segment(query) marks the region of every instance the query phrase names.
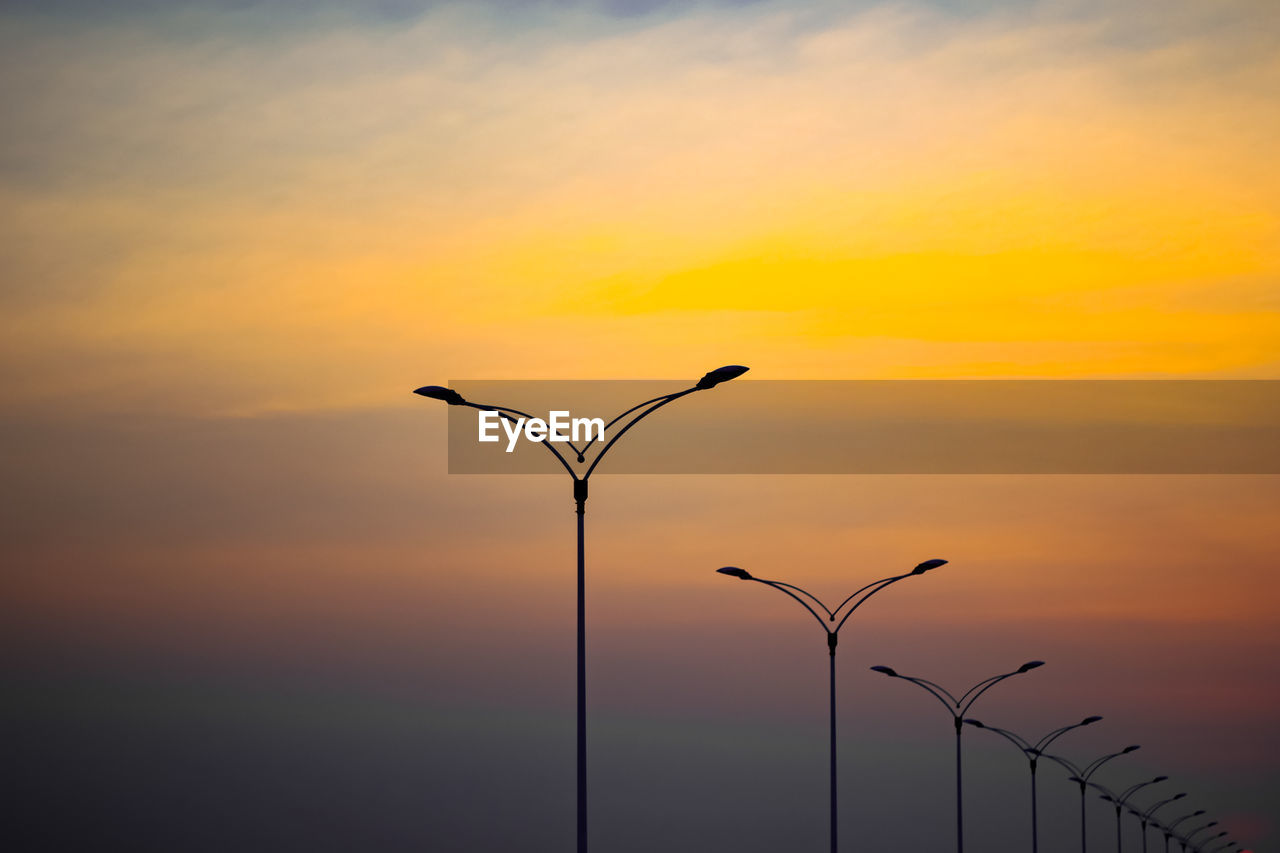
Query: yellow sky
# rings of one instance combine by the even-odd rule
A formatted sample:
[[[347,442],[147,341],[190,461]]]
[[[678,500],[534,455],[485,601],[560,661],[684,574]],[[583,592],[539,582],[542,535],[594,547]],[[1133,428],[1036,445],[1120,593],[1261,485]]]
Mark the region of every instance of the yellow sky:
[[[210,414],[379,406],[414,382],[471,377],[683,377],[727,361],[751,364],[760,378],[1016,376],[1276,376],[1279,181],[1274,164],[1276,53],[1230,48],[1220,33],[1185,32],[1148,45],[1130,44],[1049,4],[1038,17],[1007,12],[958,23],[932,11],[881,8],[805,31],[777,7],[724,20],[708,12],[604,34],[513,33],[497,42],[455,8],[396,32],[340,31],[184,46],[149,30],[66,31],[35,48],[16,39],[17,63],[60,71],[18,103],[37,129],[58,135],[44,174],[3,188],[4,223],[13,241],[4,325],[5,399],[12,406],[83,406]]]

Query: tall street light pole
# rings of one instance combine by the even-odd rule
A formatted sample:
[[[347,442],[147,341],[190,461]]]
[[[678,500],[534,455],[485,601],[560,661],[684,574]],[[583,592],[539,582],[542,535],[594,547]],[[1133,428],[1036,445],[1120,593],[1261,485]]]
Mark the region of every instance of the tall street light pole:
[[[585,599],[585,545],[584,520],[589,478],[606,454],[626,432],[647,416],[674,401],[697,391],[706,390],[742,375],[749,368],[737,365],[728,365],[708,372],[690,388],[650,399],[627,410],[605,425],[606,433],[621,421],[625,422],[595,455],[581,475],[552,444],[548,437],[539,442],[548,449],[572,478],[577,520],[576,542],[577,570],[577,674],[576,731],[577,770],[576,779],[577,801],[577,853],[587,853],[588,841],[586,718]],[[505,420],[516,422],[518,418],[531,418],[528,414],[509,407],[471,402],[455,390],[441,386],[426,386],[415,389],[414,394],[444,402],[452,406],[464,406],[483,411],[493,411]],[[578,463],[587,463],[586,448],[580,449],[571,443],[565,442],[575,452]]]
[[[1169,853],[1169,843],[1175,832],[1178,825],[1192,818],[1201,816],[1206,813],[1204,809],[1200,809],[1193,812],[1186,814],[1170,823],[1164,825],[1156,824],[1153,820],[1153,825],[1157,825],[1164,837],[1164,853]]]
[[[1044,753],[1044,756],[1056,762],[1071,773],[1070,780],[1078,783],[1080,794],[1080,804],[1081,847],[1082,853],[1087,853],[1086,794],[1087,785],[1091,777],[1104,765],[1115,758],[1139,750],[1140,745],[1130,745],[1120,751],[1102,756],[1086,765],[1081,767],[1062,757]]]
[[[1173,796],[1157,802],[1145,810],[1130,809],[1132,814],[1140,819],[1143,853],[1148,853],[1147,840],[1147,831],[1148,825],[1153,823],[1153,817],[1156,811],[1171,803],[1185,798],[1186,792],[1181,792]]]
[[[1218,825],[1218,821],[1215,820],[1207,823],[1185,834],[1179,838],[1182,853],[1186,853],[1192,837],[1207,829]],[[1197,848],[1211,840],[1226,835],[1225,830],[1214,836],[1211,836],[1197,843]]]
[[[970,718],[963,721],[967,724],[996,733],[1016,746],[1029,759],[1030,775],[1032,840],[1032,853],[1038,853],[1037,782],[1037,765],[1040,755],[1053,741],[1072,730],[1101,721],[1103,717],[1094,715],[1085,718],[1079,722],[1051,731],[1033,744],[1019,735],[1006,729],[985,725],[978,720]]]
[[[996,684],[1006,679],[1042,666],[1045,662],[1036,660],[1024,664],[1014,671],[987,678],[970,688],[958,698],[936,683],[917,677],[903,676],[888,666],[873,666],[872,670],[893,678],[898,678],[912,683],[922,688],[939,700],[953,717],[954,721],[956,752],[956,804],[957,826],[957,853],[963,853],[963,820],[961,742],[964,718],[969,709],[980,696]]]
[[[1116,831],[1117,853],[1122,853],[1122,812],[1129,799],[1138,791],[1147,786],[1168,780],[1168,776],[1157,776],[1151,780],[1133,785],[1120,794],[1116,794],[1109,789],[1096,782],[1087,782],[1089,786],[1101,792],[1101,799],[1111,802],[1114,806],[1116,818]]]
[[[839,631],[858,607],[874,594],[903,579],[921,574],[946,564],[946,559],[931,559],[919,564],[910,572],[875,581],[855,591],[835,608],[831,609],[815,596],[795,585],[754,577],[745,570],[735,567],[719,568],[717,572],[743,580],[764,584],[786,594],[801,604],[818,622],[825,632],[829,658],[829,794],[830,801],[829,836],[831,853],[837,853],[838,847],[836,698],[836,677],[835,662]],[[813,602],[827,617],[825,621],[809,602]]]

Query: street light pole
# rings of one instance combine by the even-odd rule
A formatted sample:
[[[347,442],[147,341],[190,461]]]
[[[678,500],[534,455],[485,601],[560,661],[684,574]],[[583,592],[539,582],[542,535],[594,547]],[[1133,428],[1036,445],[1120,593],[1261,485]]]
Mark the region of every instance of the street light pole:
[[[792,584],[758,578],[738,567],[723,567],[716,571],[722,574],[767,585],[786,594],[801,604],[818,622],[826,634],[826,642],[829,654],[829,837],[831,853],[837,853],[838,842],[836,684],[835,664],[838,633],[857,608],[873,595],[893,584],[908,577],[919,575],[946,564],[947,560],[931,559],[919,564],[910,572],[875,581],[855,591],[834,609],[829,608],[814,595]],[[810,601],[826,614],[826,622],[811,605]]]
[[[1036,660],[1025,663],[1016,670],[984,679],[970,688],[958,698],[936,683],[917,677],[903,676],[888,666],[872,666],[872,670],[893,678],[898,678],[912,683],[922,688],[939,700],[953,717],[955,733],[956,777],[957,853],[963,853],[963,811],[962,788],[961,739],[965,714],[980,696],[1000,681],[1042,666],[1045,662]]]
[[[1164,853],[1169,853],[1169,842],[1174,835],[1177,826],[1189,819],[1201,816],[1206,813],[1204,809],[1199,809],[1195,811],[1187,814],[1166,825],[1162,825],[1153,822],[1161,831],[1164,837]]]
[[[967,724],[993,732],[1000,735],[1013,744],[1029,759],[1031,801],[1032,853],[1038,853],[1037,782],[1037,766],[1040,755],[1053,741],[1069,731],[1101,721],[1103,717],[1094,715],[1083,719],[1079,722],[1051,731],[1033,744],[1019,735],[1006,729],[985,725],[978,720],[970,718],[963,721]]]
[[[1184,791],[1173,796],[1160,801],[1152,805],[1144,811],[1140,811],[1132,808],[1130,813],[1139,818],[1141,826],[1141,835],[1142,839],[1143,853],[1147,853],[1147,829],[1155,812],[1170,803],[1182,799],[1187,795]]]
[[[739,365],[728,365],[708,372],[690,388],[650,399],[627,410],[605,425],[606,432],[621,421],[626,421],[595,455],[584,472],[580,474],[546,437],[539,442],[550,451],[572,479],[577,523],[576,527],[577,623],[576,631],[577,663],[576,731],[577,853],[587,853],[588,845],[586,703],[585,612],[585,526],[584,519],[589,477],[616,442],[638,422],[667,404],[697,391],[706,390],[742,375],[749,369]],[[471,402],[451,388],[433,385],[416,388],[414,394],[444,402],[452,406],[464,406],[479,410],[496,412],[503,419],[514,422],[519,418],[531,418],[528,414],[509,407]],[[580,449],[570,442],[565,442],[574,452],[578,463],[587,463],[586,447]]]
[[[1087,853],[1086,794],[1086,787],[1091,777],[1105,764],[1115,758],[1135,751],[1141,747],[1137,745],[1131,745],[1117,752],[1102,756],[1082,768],[1062,757],[1045,753],[1044,756],[1054,761],[1065,768],[1072,774],[1070,780],[1079,783],[1080,799],[1081,853]]]
[[[1179,837],[1182,853],[1186,853],[1188,846],[1191,842],[1191,838],[1203,831],[1218,825],[1218,821],[1215,820],[1207,823]],[[1203,842],[1199,842],[1197,849],[1215,838],[1218,838],[1227,834],[1224,830],[1216,835],[1206,838]]]
[[[1127,789],[1122,793],[1117,795],[1099,783],[1091,782],[1086,783],[1103,793],[1100,798],[1113,803],[1115,808],[1116,826],[1117,853],[1122,853],[1122,812],[1129,799],[1138,791],[1147,786],[1167,780],[1168,776],[1158,776],[1148,781],[1136,784]]]

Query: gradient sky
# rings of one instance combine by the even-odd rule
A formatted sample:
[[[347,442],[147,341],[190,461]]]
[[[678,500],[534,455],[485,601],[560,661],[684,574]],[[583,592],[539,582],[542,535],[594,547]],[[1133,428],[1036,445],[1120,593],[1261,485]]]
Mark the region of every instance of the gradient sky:
[[[117,850],[563,849],[572,827],[571,520],[568,485],[554,478],[445,475],[445,414],[407,392],[448,379],[693,378],[722,363],[750,364],[753,378],[1280,378],[1279,6],[1271,2],[815,3],[748,2],[62,2],[7,2],[0,23],[5,132],[0,135],[0,434],[3,664],[24,799],[19,839],[93,837]],[[601,851],[801,848],[823,843],[823,644],[792,603],[710,573],[729,562],[831,595],[938,555],[954,563],[869,605],[841,662],[847,825],[873,849],[943,850],[950,836],[949,723],[913,692],[865,672],[879,663],[961,686],[1034,657],[1051,664],[996,692],[982,718],[1033,734],[1095,712],[1108,719],[1076,739],[1079,757],[1143,743],[1116,786],[1161,772],[1251,847],[1280,841],[1280,713],[1274,477],[626,477],[600,479],[590,508],[593,823]],[[1022,844],[1024,794],[1017,756],[970,737],[974,847]],[[1075,849],[1072,790],[1062,781],[1042,802],[1046,851]]]

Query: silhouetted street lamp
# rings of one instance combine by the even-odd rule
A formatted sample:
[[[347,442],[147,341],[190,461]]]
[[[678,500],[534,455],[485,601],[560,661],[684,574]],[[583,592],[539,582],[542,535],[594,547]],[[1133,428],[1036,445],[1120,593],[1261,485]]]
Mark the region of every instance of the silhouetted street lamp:
[[[758,582],[779,590],[797,601],[813,615],[825,632],[829,654],[829,739],[830,847],[831,853],[836,853],[838,847],[836,701],[835,658],[839,631],[858,607],[873,595],[896,582],[915,575],[919,575],[946,564],[946,559],[931,559],[919,564],[910,572],[872,582],[854,592],[835,608],[830,609],[814,595],[792,584],[758,578],[738,567],[721,567],[717,572],[743,580]],[[804,598],[816,604],[826,615],[826,622]],[[838,618],[834,628],[828,626]]]
[[[1192,837],[1207,829],[1211,828],[1218,825],[1218,821],[1214,820],[1207,823],[1187,833],[1182,836],[1178,837],[1181,847],[1182,853],[1186,853],[1187,849]],[[1218,837],[1228,834],[1224,831],[1205,839],[1205,842]]]
[[[1122,810],[1132,796],[1144,787],[1167,780],[1168,776],[1157,776],[1151,780],[1133,785],[1122,793],[1118,795],[1096,782],[1088,782],[1087,784],[1102,792],[1101,799],[1111,802],[1115,806],[1116,824],[1117,853],[1122,853]]]
[[[1038,853],[1037,785],[1036,780],[1037,763],[1040,755],[1053,741],[1069,731],[1101,721],[1103,717],[1094,715],[1086,718],[1077,723],[1062,727],[1048,733],[1033,744],[1019,735],[1006,729],[985,725],[977,719],[965,719],[965,723],[1000,735],[1013,744],[1029,759],[1031,799],[1032,849],[1033,853]]]
[[[1174,835],[1177,826],[1189,819],[1201,816],[1206,813],[1203,808],[1187,814],[1164,826],[1153,821],[1153,825],[1157,826],[1163,834],[1164,838],[1164,853],[1169,853],[1169,842]]]
[[[1103,756],[1086,765],[1082,768],[1064,758],[1044,753],[1044,756],[1054,761],[1065,768],[1072,774],[1071,781],[1076,781],[1079,785],[1080,796],[1081,836],[1082,853],[1087,853],[1086,796],[1086,786],[1091,777],[1105,764],[1115,758],[1135,751],[1141,747],[1137,745],[1131,745],[1120,751]]]
[[[1206,838],[1196,844],[1195,849],[1196,853],[1204,853],[1205,847],[1216,840],[1225,837],[1229,833],[1225,831],[1221,831],[1214,835]],[[1184,840],[1184,850],[1185,848],[1185,844],[1189,843],[1189,835],[1188,839]]]
[[[965,714],[980,696],[1000,681],[1042,666],[1044,662],[1039,660],[1027,662],[1014,671],[991,677],[976,684],[958,698],[936,683],[920,678],[901,675],[888,666],[873,666],[872,670],[893,678],[898,678],[912,683],[922,688],[939,700],[953,717],[956,740],[956,802],[957,824],[957,852],[963,853],[963,811],[961,757],[961,736]]]
[[[584,515],[588,491],[588,480],[602,459],[623,435],[642,419],[675,400],[701,390],[707,390],[742,375],[749,368],[737,365],[728,365],[708,372],[690,388],[650,399],[631,408],[616,417],[604,427],[606,432],[620,421],[629,417],[596,454],[581,476],[546,437],[539,442],[551,452],[572,478],[577,518],[577,842],[577,850],[581,853],[587,852],[587,813],[586,712]],[[444,402],[452,406],[460,405],[483,411],[494,411],[505,420],[516,422],[516,417],[531,418],[528,414],[509,407],[467,401],[455,390],[441,386],[425,386],[414,390],[415,394]],[[580,449],[570,442],[564,442],[575,452],[578,463],[586,463],[586,448]]]
[[[1173,796],[1160,801],[1152,805],[1144,811],[1140,811],[1136,809],[1131,809],[1131,814],[1139,818],[1141,825],[1141,833],[1143,849],[1143,853],[1147,853],[1147,828],[1155,812],[1168,804],[1184,798],[1187,793],[1181,792]]]

